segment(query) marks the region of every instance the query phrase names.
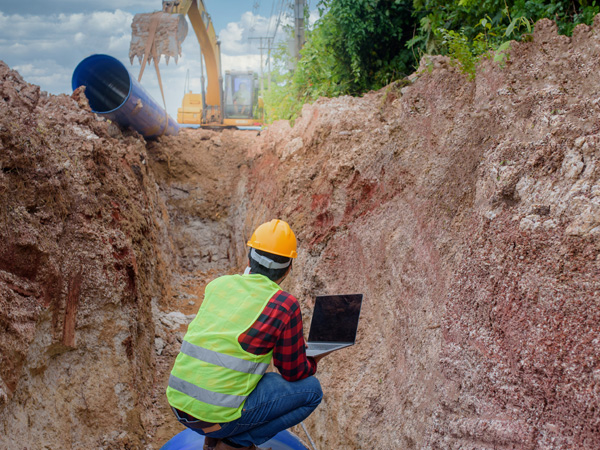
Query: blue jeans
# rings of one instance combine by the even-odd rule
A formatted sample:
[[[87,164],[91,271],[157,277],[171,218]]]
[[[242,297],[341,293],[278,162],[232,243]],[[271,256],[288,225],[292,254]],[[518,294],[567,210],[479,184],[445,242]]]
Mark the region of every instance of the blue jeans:
[[[312,413],[322,400],[322,391],[319,381],[313,376],[294,382],[289,382],[283,379],[279,374],[271,372],[265,374],[259,382],[254,390],[247,398],[240,418],[231,422],[221,424],[221,430],[205,434],[201,430],[193,429],[198,433],[209,437],[220,438],[226,438],[233,443],[244,446],[259,445],[271,439],[278,433],[300,423]],[[181,424],[186,425],[183,420]]]

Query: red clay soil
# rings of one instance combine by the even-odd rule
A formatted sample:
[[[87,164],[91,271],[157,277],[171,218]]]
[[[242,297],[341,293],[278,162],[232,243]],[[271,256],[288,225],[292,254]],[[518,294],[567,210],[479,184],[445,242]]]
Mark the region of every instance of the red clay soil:
[[[90,111],[81,91],[72,96],[48,96],[37,87],[25,83],[17,73],[0,64],[0,448],[142,448],[144,435],[140,431],[153,379],[154,327],[151,302],[165,294],[168,252],[162,251],[159,236],[161,208],[152,173],[148,169],[146,150],[143,140],[135,134],[123,135],[115,125],[98,119]]]
[[[594,29],[579,25],[572,38],[557,35],[555,25],[546,19],[538,23],[532,42],[514,43],[506,66],[484,62],[471,82],[444,58],[425,58],[411,86],[394,85],[361,98],[322,99],[306,109],[292,130],[283,122],[271,126],[248,171],[243,173],[246,211],[239,216],[240,239],[265,218],[285,217],[297,232],[302,247],[289,289],[304,300],[307,317],[315,293],[365,292],[358,345],[324,359],[318,373],[325,390],[325,401],[308,422],[319,448],[346,449],[596,449],[600,440],[600,76],[600,19]]]
[[[276,216],[290,222],[301,244],[292,276],[282,287],[299,297],[307,325],[316,293],[363,292],[365,296],[357,345],[326,357],[319,365],[318,376],[326,393],[322,404],[305,423],[318,449],[536,449],[598,449],[600,432],[600,116],[600,20],[592,27],[578,26],[572,38],[557,35],[553,22],[539,21],[531,42],[513,43],[507,63],[482,62],[472,82],[445,57],[424,57],[419,71],[408,80],[358,98],[321,99],[304,109],[294,127],[278,121],[258,136],[253,133],[188,130],[152,143],[94,117],[78,92],[74,98],[46,96],[0,64],[0,231],[0,398],[0,448],[158,448],[181,428],[169,413],[164,397],[166,378],[187,324],[201,303],[204,284],[217,275],[242,270],[246,256],[246,240],[257,225]]]

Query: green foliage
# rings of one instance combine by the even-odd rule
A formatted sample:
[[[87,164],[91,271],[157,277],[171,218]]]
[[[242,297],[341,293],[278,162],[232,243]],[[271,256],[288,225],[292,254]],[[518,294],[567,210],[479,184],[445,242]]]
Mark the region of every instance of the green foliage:
[[[468,74],[470,78],[474,78],[476,66],[480,52],[478,50],[478,46],[474,45],[476,41],[470,42],[466,36],[455,31],[449,30],[441,29],[442,37],[443,38],[442,43],[447,49],[448,54],[461,68],[464,73]],[[478,45],[481,41],[477,41]]]
[[[476,41],[484,41],[488,46],[478,48],[484,53],[497,49],[509,40],[519,40],[532,31],[532,25],[542,18],[550,18],[556,22],[560,33],[570,35],[576,25],[582,23],[591,24],[593,18],[600,10],[600,1],[572,0],[486,0],[482,1],[468,0],[413,0],[415,19],[420,25],[415,37],[408,44],[421,53],[435,53],[450,54],[452,39],[448,40],[448,32],[453,31],[466,38],[471,51],[475,51]]]
[[[289,120],[293,122],[296,117],[299,113],[303,104],[301,100],[297,98],[296,93],[291,87],[289,77],[277,71],[273,75],[272,85],[263,93],[265,118],[266,123],[271,123],[276,120]]]
[[[313,33],[309,32],[307,41],[302,51],[302,58],[297,62],[295,71],[285,71],[279,68],[274,72],[272,86],[264,92],[263,96],[265,103],[265,113],[266,121],[270,123],[275,120],[284,119],[293,121],[301,110],[303,104],[311,103],[320,97],[333,97],[343,94],[348,82],[343,75],[335,70],[332,52],[317,39],[310,39]],[[287,53],[287,46],[283,45],[275,53],[275,59],[280,67],[287,67],[292,63],[291,58]]]
[[[527,17],[536,21],[542,18],[549,18],[553,20],[557,23],[560,34],[571,35],[574,28],[579,24],[584,23],[589,25],[592,23],[594,16],[600,12],[600,1],[572,0],[554,0],[550,1],[530,0],[518,0],[511,3],[510,9],[512,17]]]
[[[414,54],[404,45],[412,36],[413,21],[411,1],[389,0],[324,0],[319,3],[329,9],[315,29],[315,38],[321,44],[314,48],[318,51],[325,50],[331,52],[334,72],[347,82],[341,89],[342,94],[359,94],[371,89],[377,89],[411,72],[414,61]]]
[[[494,25],[494,20],[488,15],[478,21],[474,28],[478,32],[471,40],[462,28],[460,32],[443,28],[439,28],[437,32],[441,38],[440,49],[451,57],[453,61],[460,66],[461,70],[468,75],[471,80],[475,77],[476,67],[481,57],[488,57],[493,53],[495,61],[502,64],[506,61],[511,37],[520,37],[523,29],[530,34],[532,30],[532,25],[526,17],[517,17],[507,22],[506,26]],[[460,4],[469,4],[471,0],[460,0]],[[508,14],[506,9],[503,14]]]
[[[359,95],[367,91],[380,88],[407,75],[415,68],[415,53],[405,45],[412,35],[413,25],[412,2],[397,0],[321,0],[318,5],[322,15],[313,29],[307,32],[307,40],[301,52],[301,59],[297,62],[295,70],[279,76],[277,86],[264,95],[267,120],[275,120],[279,118],[293,118],[300,112],[302,104],[314,101],[322,96],[331,97],[342,95]],[[276,58],[280,66],[288,66],[289,58],[283,51],[279,51]]]
[[[320,12],[320,18],[312,30],[307,31],[307,41],[301,53],[301,58],[292,71],[285,70],[290,60],[283,46],[279,51],[276,60],[281,68],[275,77],[276,83],[264,94],[266,120],[295,119],[303,104],[314,101],[322,96],[357,95],[380,88],[411,73],[423,54],[447,54],[472,79],[481,57],[491,57],[502,65],[507,59],[511,40],[527,39],[536,21],[545,17],[556,21],[560,33],[570,35],[579,23],[591,24],[595,15],[600,12],[600,0],[405,0],[320,0],[317,6]]]

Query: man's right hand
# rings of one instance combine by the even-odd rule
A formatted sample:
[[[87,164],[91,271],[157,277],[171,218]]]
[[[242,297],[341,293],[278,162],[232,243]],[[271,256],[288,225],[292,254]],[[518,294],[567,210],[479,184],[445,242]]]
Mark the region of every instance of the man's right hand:
[[[321,359],[327,355],[331,353],[332,352],[325,352],[327,353],[323,353],[312,357],[314,358],[316,363],[318,364]]]

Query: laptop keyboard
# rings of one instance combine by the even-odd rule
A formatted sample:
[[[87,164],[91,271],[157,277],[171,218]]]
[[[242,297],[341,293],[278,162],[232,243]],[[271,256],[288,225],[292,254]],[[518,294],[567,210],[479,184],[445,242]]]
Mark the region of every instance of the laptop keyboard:
[[[344,344],[321,343],[309,343],[307,347],[311,350],[325,350],[334,349],[339,347]]]

